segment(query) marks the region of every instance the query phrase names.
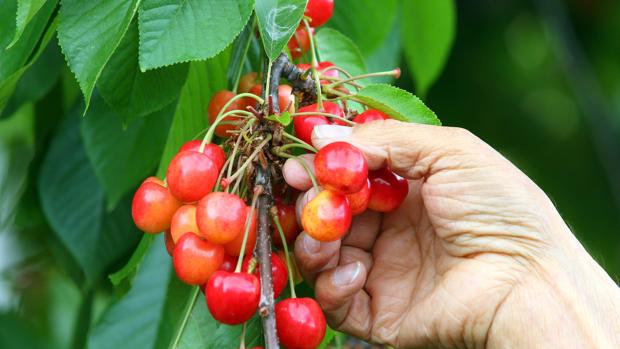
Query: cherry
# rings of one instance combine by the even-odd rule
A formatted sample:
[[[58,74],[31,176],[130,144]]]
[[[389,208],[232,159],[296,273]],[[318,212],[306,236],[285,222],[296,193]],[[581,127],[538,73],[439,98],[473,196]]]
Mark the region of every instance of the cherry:
[[[201,235],[196,222],[196,205],[183,205],[176,211],[172,219],[170,231],[173,242],[176,243],[180,238],[180,237],[186,233],[191,233],[195,234],[199,236]]]
[[[222,263],[219,268],[218,270],[228,271],[229,272],[233,272],[236,266],[237,262],[237,258],[225,252],[224,257]]]
[[[288,85],[278,85],[278,100],[279,108],[280,112],[288,111],[291,114],[295,112],[295,98],[292,92],[292,87]],[[258,84],[251,87],[250,93],[258,96],[262,96],[262,85]]]
[[[292,243],[300,232],[299,226],[297,224],[295,205],[288,205],[281,203],[276,203],[277,213],[279,221],[287,243]],[[275,245],[282,246],[282,241],[278,230],[274,223],[272,226],[272,239]]]
[[[310,48],[310,38],[306,29],[304,26],[299,26],[296,30],[294,34],[291,38],[287,44],[292,58],[296,59],[304,55]],[[314,35],[314,29],[310,28],[311,35]]]
[[[309,189],[313,186],[312,181],[306,170],[300,162],[303,161],[307,166],[312,174],[314,175],[314,162],[315,154],[302,154],[296,159],[287,159],[284,164],[282,169],[282,173],[287,184],[296,189],[301,191],[305,191]]]
[[[343,194],[352,194],[360,191],[367,182],[368,172],[368,168],[366,159],[363,153],[357,147],[345,142],[335,142],[329,144],[318,151],[314,160],[314,165],[317,179],[321,185],[330,190]]]
[[[228,101],[234,97],[236,93],[226,90],[215,93],[208,104],[208,115],[209,123],[212,124],[216,119],[221,110]],[[233,115],[231,115],[224,118],[216,127],[215,134],[220,137],[227,137],[230,135],[227,131],[238,129],[237,125],[228,123],[241,120]],[[247,102],[237,99],[222,113],[234,110],[244,110]]]
[[[355,117],[353,121],[360,124],[366,123],[379,120],[384,120],[389,119],[389,116],[377,110],[372,109],[368,109]]]
[[[256,210],[254,210],[254,214],[252,219],[250,223],[250,227],[247,240],[244,254],[250,255],[254,249],[256,242],[257,233],[256,228],[257,217]],[[224,247],[227,253],[233,256],[238,256],[240,253],[243,240],[243,232],[246,230],[244,225],[244,229],[241,234],[239,234],[231,241],[225,244]],[[247,207],[248,213],[250,212],[250,207]]]
[[[171,235],[170,230],[166,230],[164,234],[164,240],[166,249],[169,255],[172,257],[175,244],[173,240]]]
[[[224,151],[221,147],[216,144],[211,143],[207,143],[203,149],[203,153],[209,157],[215,164],[217,166],[218,172],[221,170],[225,162],[226,156]],[[199,152],[202,141],[200,140],[193,140],[185,143],[179,150],[179,152],[186,151],[192,151]]]
[[[306,7],[304,14],[312,19],[309,24],[313,27],[318,27],[324,24],[332,17],[333,13],[334,4],[334,0],[309,0]]]
[[[292,270],[293,278],[294,283],[297,284],[301,283],[303,280],[303,278],[298,268],[292,251],[289,251],[290,262]],[[275,252],[283,261],[286,261],[286,257],[284,251],[280,250],[279,250]]]
[[[202,239],[196,235],[191,233],[185,233],[177,242],[173,251],[173,263],[175,271],[180,280],[191,285],[200,285],[206,283],[210,277],[221,265],[225,254],[223,247]]]
[[[239,82],[238,89],[239,93],[246,93],[250,92],[251,88],[257,84],[259,84],[259,86],[261,82],[256,72],[250,72],[242,75]]]
[[[175,197],[184,202],[189,203],[198,201],[210,192],[214,186],[218,176],[218,170],[216,165],[213,160],[206,155],[195,151],[185,151],[177,154],[171,161],[167,171],[167,179],[170,190]]]
[[[271,256],[272,278],[274,297],[274,299],[278,298],[286,286],[288,279],[288,269],[284,260],[274,253],[273,252]],[[251,259],[252,261],[253,256],[247,256],[244,260],[242,266],[242,272],[248,272],[249,268],[249,263]],[[253,272],[260,280],[260,266],[258,262]]]
[[[370,181],[371,193],[368,205],[368,208],[380,212],[389,212],[394,210],[400,206],[405,199],[408,193],[408,181],[405,179],[395,174],[390,169],[385,167],[378,170],[370,171],[368,176]]]
[[[318,63],[317,69],[320,75],[327,77],[339,77],[339,73],[338,70],[332,69],[327,69],[335,65],[331,62],[327,61],[323,61]],[[304,63],[300,63],[296,65],[300,69],[305,71],[310,69],[311,65]],[[327,80],[321,80],[320,83],[323,84],[327,84],[331,82]]]
[[[314,126],[330,124],[328,118],[319,114],[314,115],[298,116],[294,118],[294,127],[297,137],[309,144],[312,144],[311,137]],[[345,117],[345,115],[341,108],[335,103],[327,101],[323,101],[323,112],[336,115],[341,117]],[[319,111],[318,104],[313,104],[300,108],[297,112],[315,112]],[[331,123],[337,124],[346,125],[341,121],[336,119]]]
[[[349,229],[352,217],[349,203],[345,196],[336,193],[329,190],[324,190],[313,199],[303,208],[302,215],[302,225],[305,231],[312,237],[317,240],[325,242],[334,241],[340,239]]]
[[[214,319],[222,323],[230,325],[236,325],[245,322],[251,318],[256,311],[259,303],[260,295],[260,284],[258,279],[255,275],[246,273],[238,273],[223,271],[216,271],[208,281],[205,292],[207,305]]]
[[[173,215],[182,204],[170,193],[169,189],[165,187],[163,182],[155,177],[148,177],[140,186],[134,195],[132,203],[132,217],[135,224],[139,229],[147,233],[159,233],[169,229]]]
[[[210,241],[217,244],[224,244],[232,241],[239,235],[243,233],[248,212],[247,207],[244,201],[236,195],[223,192],[214,192],[207,195],[199,202],[196,213],[197,222],[200,232]]]
[[[352,215],[356,215],[364,212],[367,208],[369,203],[371,192],[370,185],[370,181],[367,179],[365,184],[361,190],[355,193],[346,195],[349,203]]]
[[[319,346],[323,339],[326,329],[326,321],[323,313],[317,302],[311,298],[289,298],[277,303],[275,307],[275,311],[276,325],[278,336],[282,345],[290,349],[314,349]]]

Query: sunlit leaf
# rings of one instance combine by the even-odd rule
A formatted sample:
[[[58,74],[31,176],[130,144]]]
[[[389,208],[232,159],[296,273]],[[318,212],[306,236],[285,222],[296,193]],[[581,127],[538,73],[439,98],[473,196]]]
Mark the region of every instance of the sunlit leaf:
[[[255,9],[258,21],[258,26],[265,51],[269,59],[273,60],[280,54],[282,50],[294,33],[300,22],[303,16],[306,4],[306,0],[256,0]]]

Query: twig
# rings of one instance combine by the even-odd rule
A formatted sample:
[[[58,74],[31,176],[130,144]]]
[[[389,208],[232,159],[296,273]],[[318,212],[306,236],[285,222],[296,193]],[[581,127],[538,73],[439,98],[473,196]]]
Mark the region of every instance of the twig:
[[[305,71],[300,69],[290,61],[285,54],[281,54],[273,62],[271,74],[271,86],[276,86],[276,91],[281,77],[286,78],[292,86],[294,90],[300,91],[305,93],[309,99],[315,100],[317,97],[317,91],[315,82],[306,74],[304,74]],[[277,102],[277,92],[275,95]]]

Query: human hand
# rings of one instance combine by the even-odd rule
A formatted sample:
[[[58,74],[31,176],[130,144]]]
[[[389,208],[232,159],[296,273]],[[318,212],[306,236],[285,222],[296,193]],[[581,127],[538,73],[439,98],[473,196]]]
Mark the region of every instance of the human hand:
[[[620,309],[617,287],[588,255],[570,232],[548,198],[532,181],[492,148],[465,130],[454,128],[409,124],[388,120],[346,128],[318,126],[312,137],[318,149],[335,140],[350,142],[365,152],[371,170],[389,165],[394,172],[410,180],[409,196],[398,210],[384,215],[370,211],[354,218],[350,233],[341,241],[321,243],[302,233],[295,243],[295,253],[302,275],[315,287],[316,297],[332,327],[366,340],[404,348],[424,346],[460,347],[561,345],[555,334],[568,332],[567,343],[577,346],[609,344],[618,339],[617,334],[587,333],[602,316],[618,325],[618,316],[608,315],[610,307],[593,301],[583,308],[584,299],[606,297],[613,309]],[[563,313],[577,308],[587,313],[581,321]],[[580,284],[590,279],[596,285],[584,290]],[[532,325],[538,326],[542,334],[531,330]]]

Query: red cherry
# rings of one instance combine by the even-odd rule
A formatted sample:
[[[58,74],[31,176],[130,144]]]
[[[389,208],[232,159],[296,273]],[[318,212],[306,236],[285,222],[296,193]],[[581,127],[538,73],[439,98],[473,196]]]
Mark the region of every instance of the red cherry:
[[[312,132],[315,126],[320,125],[330,124],[328,118],[319,114],[314,115],[300,116],[294,117],[294,127],[297,137],[301,139],[307,143],[311,144],[311,138]],[[323,104],[323,112],[336,115],[341,117],[345,117],[344,111],[335,103],[326,101]],[[298,109],[298,112],[314,112],[318,111],[318,104],[312,104]],[[341,121],[337,120],[339,124],[344,124]],[[337,123],[335,119],[333,123]]]
[[[280,203],[276,203],[277,213],[280,224],[286,240],[289,244],[293,242],[301,230],[297,224],[296,214],[294,205],[287,205]],[[272,225],[272,239],[274,243],[278,246],[282,246],[282,241],[278,230],[274,223]]]
[[[175,244],[173,240],[169,229],[164,234],[164,240],[166,249],[169,255],[172,257]]]
[[[276,254],[272,253],[271,257],[272,271],[272,278],[274,295],[274,299],[279,297],[281,293],[287,285],[288,277],[288,270],[285,261]],[[244,260],[242,266],[242,272],[248,272],[249,263],[253,256],[247,256]],[[257,264],[253,272],[260,280],[260,266],[261,265]]]
[[[309,23],[312,27],[318,27],[324,24],[332,17],[333,13],[334,4],[334,0],[309,0],[306,7],[304,14],[312,19]]]
[[[180,200],[187,203],[195,202],[199,200],[209,193],[213,188],[218,176],[218,169],[214,162],[206,155],[198,152],[190,151],[185,151],[177,154],[172,160],[167,171],[167,179],[170,190],[173,195]]]
[[[259,303],[260,295],[260,284],[258,278],[253,274],[229,272],[225,271],[216,271],[209,280],[205,291],[207,305],[213,317],[218,321],[225,324],[232,325],[240,324],[250,319],[256,311]]]
[[[224,150],[219,146],[215,144],[211,143],[207,143],[203,149],[203,153],[209,157],[213,161],[220,172],[225,162],[226,156]],[[186,151],[194,151],[199,152],[202,141],[200,140],[193,140],[185,143],[179,150],[179,152]]]
[[[289,251],[289,255],[291,267],[292,268],[293,280],[295,284],[300,284],[303,280],[303,278],[296,264],[295,258],[293,252],[294,251]],[[286,261],[286,257],[284,251],[280,250],[279,250],[275,253],[283,260],[281,261]]]
[[[312,237],[317,240],[325,242],[334,241],[340,239],[348,230],[351,223],[352,215],[348,201],[345,196],[336,193],[329,190],[324,190],[313,199],[303,208],[302,215],[302,225],[305,231]]]
[[[245,255],[250,255],[254,249],[256,242],[256,225],[257,217],[256,210],[254,210],[254,214],[252,219],[250,223],[250,228],[248,234],[248,238],[246,244]],[[243,232],[246,230],[244,225],[244,229],[241,234],[238,234],[236,238],[229,242],[224,245],[224,247],[227,253],[233,256],[239,256],[243,240]],[[250,207],[247,208],[248,215],[250,211]]]
[[[210,241],[217,244],[224,244],[232,241],[239,235],[243,233],[248,210],[244,201],[236,195],[223,192],[214,192],[207,195],[199,202],[196,213],[197,222],[200,232]]]
[[[250,92],[250,89],[257,84],[261,85],[260,84],[261,82],[256,72],[251,72],[244,74],[240,79],[237,91],[240,93],[246,93]]]
[[[296,31],[287,44],[292,58],[296,59],[304,55],[310,48],[310,39],[307,31],[304,26],[300,26]],[[314,28],[310,28],[311,34],[314,35]]]
[[[316,177],[321,185],[330,190],[343,194],[352,194],[360,191],[367,182],[368,172],[368,168],[366,159],[363,153],[357,147],[345,142],[335,142],[329,144],[318,151],[315,157],[314,161]]]
[[[218,270],[228,271],[229,272],[233,272],[236,266],[237,262],[237,258],[225,252],[224,256],[223,261]]]
[[[389,116],[377,110],[372,109],[368,109],[355,117],[353,121],[361,124],[379,120],[384,120],[389,119]]]
[[[311,298],[289,298],[277,303],[275,307],[276,327],[281,344],[287,348],[293,349],[314,349],[319,346],[323,339],[326,329],[326,321],[323,313],[317,302]]]
[[[367,179],[365,184],[360,191],[355,193],[346,195],[349,202],[352,215],[356,215],[364,212],[367,208],[369,203],[371,192],[370,185],[370,181]]]
[[[180,237],[186,233],[192,233],[201,236],[200,232],[196,223],[196,205],[183,205],[176,211],[172,219],[170,231],[173,242],[176,243],[180,238]]]
[[[338,70],[333,69],[329,69],[327,68],[332,67],[335,65],[331,62],[327,61],[323,61],[318,63],[317,69],[320,74],[321,75],[327,77],[339,77],[339,73]],[[311,65],[309,64],[304,63],[300,63],[296,65],[300,69],[305,71],[309,69],[310,69]],[[331,82],[326,80],[321,80],[321,84],[327,84]]]
[[[278,100],[279,108],[280,112],[288,111],[291,114],[295,112],[295,101],[294,96],[292,93],[292,87],[288,85],[278,85]],[[258,84],[251,87],[250,93],[258,96],[262,96],[262,85]]]
[[[228,101],[236,95],[230,91],[224,90],[216,93],[211,99],[208,106],[208,115],[209,123],[212,124],[216,119],[221,110]],[[240,120],[240,118],[231,115],[224,118],[216,128],[215,130],[215,134],[220,137],[227,137],[230,135],[228,131],[237,129],[239,127],[233,124],[229,124],[229,122],[235,122]],[[233,102],[224,112],[235,110],[245,110],[246,104],[239,99]]]
[[[177,209],[182,203],[177,200],[164,185],[162,181],[154,177],[148,177],[140,186],[134,195],[132,203],[132,215],[135,225],[141,230],[147,233],[159,233],[169,229],[173,215]]]
[[[394,210],[400,206],[405,199],[408,193],[408,181],[392,172],[387,168],[386,167],[374,171],[370,171],[368,177],[370,181],[371,193],[368,205],[368,208],[380,212],[389,212]]]
[[[223,247],[204,240],[194,234],[186,233],[178,240],[173,251],[173,263],[175,271],[180,280],[191,285],[200,285],[206,283],[211,275],[219,268],[222,263],[224,256],[224,251]]]

